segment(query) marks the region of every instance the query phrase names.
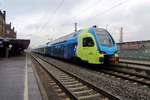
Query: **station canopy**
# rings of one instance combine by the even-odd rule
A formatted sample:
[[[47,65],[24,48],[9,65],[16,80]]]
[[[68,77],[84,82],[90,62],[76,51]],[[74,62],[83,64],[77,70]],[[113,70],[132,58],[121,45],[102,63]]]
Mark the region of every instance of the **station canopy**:
[[[30,40],[23,39],[19,39],[5,38],[0,38],[0,43],[1,47],[7,47],[5,46],[10,47],[16,48],[27,49],[28,48],[30,41]]]

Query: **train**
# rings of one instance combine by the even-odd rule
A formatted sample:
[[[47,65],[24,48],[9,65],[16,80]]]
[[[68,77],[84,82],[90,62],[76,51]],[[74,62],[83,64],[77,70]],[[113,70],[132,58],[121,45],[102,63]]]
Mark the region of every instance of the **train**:
[[[39,47],[32,50],[35,54],[36,53],[43,55],[59,58],[69,60],[74,60],[74,59],[89,63],[90,64],[97,64],[112,63],[116,63],[119,61],[118,50],[117,46],[113,38],[107,30],[103,28],[99,28],[96,26],[91,26],[93,27],[82,29],[78,30],[80,31],[74,32],[72,33],[59,38],[44,45]]]

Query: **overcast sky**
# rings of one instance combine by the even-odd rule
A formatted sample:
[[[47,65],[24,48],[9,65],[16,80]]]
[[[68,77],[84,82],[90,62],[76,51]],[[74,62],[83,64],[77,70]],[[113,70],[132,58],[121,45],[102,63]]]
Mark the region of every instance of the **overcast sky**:
[[[48,41],[52,39],[55,39],[66,34],[68,34],[74,31],[74,22],[78,22],[78,28],[85,28],[89,27],[93,25],[98,25],[98,27],[107,27],[110,32],[114,38],[117,42],[119,41],[120,31],[120,27],[123,27],[124,33],[123,32],[124,41],[150,40],[150,0],[0,0],[0,9],[2,10],[6,10],[7,12],[7,22],[8,24],[11,20],[13,26],[15,26],[17,33],[17,38],[25,38],[25,39],[29,38],[31,39],[31,43],[30,45],[35,47],[36,46],[43,44]]]

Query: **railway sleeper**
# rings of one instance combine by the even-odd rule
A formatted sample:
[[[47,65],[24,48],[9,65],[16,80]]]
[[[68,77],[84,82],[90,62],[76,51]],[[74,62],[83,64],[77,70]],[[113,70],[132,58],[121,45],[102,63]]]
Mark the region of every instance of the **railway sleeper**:
[[[61,88],[57,85],[54,85],[53,87],[54,89],[58,89]]]
[[[63,91],[62,93],[59,93],[58,96],[62,97],[66,97],[66,95]]]
[[[71,82],[76,80],[74,79],[66,80],[68,79],[64,80],[59,80],[62,82]]]
[[[68,78],[70,76],[66,75],[61,75],[60,78]]]
[[[146,80],[148,81],[144,81],[149,84],[150,84],[150,80]]]
[[[69,85],[65,85],[67,88],[72,87],[76,87],[83,86],[83,84],[81,83],[77,83],[75,84]]]
[[[51,83],[53,82],[49,83],[51,86],[56,85],[56,83],[55,82]]]
[[[80,81],[74,80],[76,81],[67,82],[63,82],[64,85],[69,85],[78,83]]]
[[[100,94],[98,93],[89,95],[85,96],[81,96],[77,98],[80,100],[92,100],[90,99],[94,100],[97,100],[99,98],[100,100]]]
[[[76,94],[77,97],[86,96],[90,95],[94,95],[98,93],[97,92],[93,90],[93,91],[88,92],[84,92]],[[82,91],[84,91],[83,89]],[[74,93],[74,92],[73,91],[73,93]]]
[[[59,93],[63,91],[59,88],[60,89],[55,89],[56,92]]]
[[[57,78],[60,80],[70,80],[74,78],[71,77],[67,77],[63,78]]]
[[[74,91],[80,91],[84,89],[87,89],[87,86],[81,86],[79,87],[74,87],[68,88],[69,90]]]
[[[138,77],[135,76],[131,76],[128,78],[134,79]]]
[[[140,78],[136,80],[143,81],[144,79],[144,78]]]
[[[61,99],[63,100],[72,100],[70,98],[66,97],[64,98]]]
[[[79,91],[73,92],[76,96],[78,94],[87,93],[93,91],[92,89],[88,89],[88,90]]]

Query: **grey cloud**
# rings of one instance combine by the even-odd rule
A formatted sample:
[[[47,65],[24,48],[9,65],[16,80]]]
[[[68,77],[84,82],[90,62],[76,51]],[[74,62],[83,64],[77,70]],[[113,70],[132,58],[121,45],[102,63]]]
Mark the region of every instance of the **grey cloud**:
[[[3,0],[3,2],[0,2],[0,6],[8,11],[8,20],[13,22],[16,26],[16,27],[21,28],[18,26],[22,25],[23,28],[16,30],[19,30],[19,37],[21,37],[21,34],[26,33],[34,34],[32,37],[32,45],[34,45],[34,43],[41,43],[48,40],[43,40],[51,36],[54,36],[51,38],[56,38],[65,34],[67,34],[73,32],[74,28],[73,24],[74,22],[78,22],[78,29],[82,28],[89,27],[96,24],[100,27],[105,27],[107,23],[108,24],[108,28],[116,40],[119,40],[119,31],[120,27],[124,27],[124,40],[126,41],[141,40],[149,39],[150,35],[149,33],[150,31],[150,27],[149,29],[150,24],[149,22],[150,14],[149,9],[150,11],[150,3],[146,0],[139,1],[141,0],[134,1],[129,0],[127,1],[130,1],[114,9],[110,9],[110,11],[104,14],[100,12],[103,12],[104,8],[109,8],[118,2],[118,0],[111,0],[111,2],[108,0],[102,0],[98,2],[100,0],[89,0],[91,1],[83,0],[64,0],[64,2],[55,14],[54,11],[62,0]],[[22,22],[19,22],[23,24],[17,24],[19,23],[17,19],[20,19],[23,18]],[[40,15],[34,17],[39,17],[38,19],[34,18],[33,14]],[[77,19],[74,17],[76,16],[80,17]],[[33,38],[34,36],[38,39]],[[97,2],[99,3],[94,3]]]

